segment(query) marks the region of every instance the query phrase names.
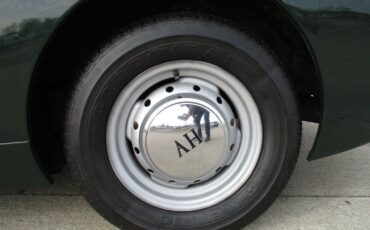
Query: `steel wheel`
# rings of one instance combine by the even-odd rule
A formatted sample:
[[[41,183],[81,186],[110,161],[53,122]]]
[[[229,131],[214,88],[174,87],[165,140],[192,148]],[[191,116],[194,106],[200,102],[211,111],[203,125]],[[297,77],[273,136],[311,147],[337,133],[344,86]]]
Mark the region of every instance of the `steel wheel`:
[[[131,192],[144,201],[160,208],[176,211],[190,211],[202,209],[218,203],[227,198],[241,187],[251,174],[258,160],[262,143],[262,125],[258,109],[252,97],[245,87],[233,76],[220,68],[207,63],[194,61],[176,61],[162,64],[154,67],[144,72],[134,79],[122,92],[115,103],[110,116],[107,131],[107,145],[109,157],[114,170],[121,181]],[[193,137],[200,137],[189,130],[196,130],[196,123],[183,121],[176,116],[185,106],[190,106],[202,108],[210,114],[211,122],[218,126],[211,129],[211,133],[216,133],[217,137],[206,142],[200,138],[196,139],[189,143],[183,135],[190,132]],[[222,97],[220,92],[224,92],[229,101]],[[174,81],[166,84],[157,84],[169,80]],[[232,110],[231,106],[237,111],[235,115]],[[126,138],[132,141],[127,143]],[[141,95],[147,95],[144,99]]]

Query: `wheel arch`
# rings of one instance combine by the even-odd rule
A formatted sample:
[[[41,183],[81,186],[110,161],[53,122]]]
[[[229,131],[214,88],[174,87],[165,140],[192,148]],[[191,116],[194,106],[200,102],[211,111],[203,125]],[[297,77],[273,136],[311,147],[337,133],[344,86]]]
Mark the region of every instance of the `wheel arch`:
[[[126,5],[118,2],[109,4],[101,5],[92,1],[81,1],[63,18],[53,33],[41,54],[31,80],[29,95],[28,120],[31,143],[46,168],[52,172],[60,169],[65,163],[63,143],[64,116],[69,100],[69,96],[72,91],[80,73],[89,61],[104,44],[111,37],[123,28],[129,29],[131,23],[151,16],[171,12],[181,12],[185,11],[203,14],[212,14],[226,19],[245,29],[254,31],[253,35],[264,45],[269,46],[280,63],[285,70],[299,100],[302,117],[305,120],[318,122],[319,118],[321,93],[319,76],[314,57],[309,46],[299,28],[280,5],[274,1],[249,1],[246,6],[236,2],[232,4],[224,1],[181,1],[174,3],[167,0],[161,0],[154,3],[148,2],[147,4],[135,3],[128,9]],[[103,17],[98,17],[102,12],[106,12]]]

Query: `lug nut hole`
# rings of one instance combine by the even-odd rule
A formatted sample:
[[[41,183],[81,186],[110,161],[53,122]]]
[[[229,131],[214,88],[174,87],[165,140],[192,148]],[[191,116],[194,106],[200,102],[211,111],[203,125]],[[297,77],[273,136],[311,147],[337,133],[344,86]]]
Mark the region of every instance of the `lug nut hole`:
[[[135,147],[134,150],[136,154],[140,154],[140,152],[139,148]]]
[[[170,180],[169,182],[170,184],[174,184],[177,183],[173,180]]]
[[[148,172],[152,174],[155,172],[151,169],[147,169]]]
[[[134,122],[133,125],[133,127],[135,130],[138,129],[139,126],[137,122]]]
[[[149,107],[151,103],[150,99],[147,99],[144,103],[145,106],[148,107]]]
[[[230,149],[231,152],[234,148],[234,144],[231,144]]]
[[[216,99],[219,104],[222,104],[222,99],[220,97],[216,97],[218,98]]]
[[[235,119],[233,119],[235,118],[231,119],[230,123],[232,127],[233,126],[235,125]]]
[[[200,91],[201,88],[199,86],[195,85],[193,87],[194,92],[195,91]]]
[[[172,86],[168,86],[166,89],[167,92],[169,93],[173,92],[174,88]]]

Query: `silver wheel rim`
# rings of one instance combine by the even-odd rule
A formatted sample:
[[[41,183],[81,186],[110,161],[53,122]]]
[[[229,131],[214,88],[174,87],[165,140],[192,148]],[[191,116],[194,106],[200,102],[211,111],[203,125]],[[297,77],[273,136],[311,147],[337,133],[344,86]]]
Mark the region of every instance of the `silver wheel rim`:
[[[173,211],[193,211],[203,209],[217,204],[234,194],[248,179],[254,170],[260,155],[263,134],[260,114],[252,96],[241,82],[229,73],[214,65],[204,62],[184,60],[164,63],[147,70],[135,78],[124,88],[114,104],[107,124],[107,150],[112,167],[120,181],[130,192],[143,201],[156,207]],[[219,157],[210,165],[198,174],[185,177],[176,175],[169,169],[153,160],[159,151],[154,149],[151,139],[155,129],[160,129],[153,125],[153,120],[161,121],[160,116],[168,112],[173,106],[183,106],[189,104],[204,108],[214,116],[214,121],[221,133],[220,137],[224,144],[220,150],[211,150]],[[211,148],[212,144],[206,145],[198,141],[197,144],[206,150]],[[202,90],[192,92],[194,85],[199,86]],[[159,84],[170,79],[175,79],[173,83]],[[169,86],[174,87],[172,92],[164,92]],[[175,167],[181,167],[179,163],[173,157]],[[221,96],[221,91],[227,96],[227,100]],[[196,156],[198,150],[194,150],[191,156]],[[150,101],[150,107],[145,104],[149,97]],[[167,145],[164,141],[158,144]],[[224,103],[217,103],[218,99]],[[202,154],[209,154],[203,150]],[[147,95],[144,99],[141,95]],[[188,164],[191,169],[192,164]]]

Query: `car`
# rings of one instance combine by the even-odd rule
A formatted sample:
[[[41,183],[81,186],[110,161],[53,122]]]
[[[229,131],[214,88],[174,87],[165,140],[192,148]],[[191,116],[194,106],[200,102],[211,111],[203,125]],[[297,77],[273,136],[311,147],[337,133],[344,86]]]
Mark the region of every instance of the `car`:
[[[267,209],[281,192],[293,171],[299,153],[302,121],[319,122],[319,131],[307,160],[315,160],[345,151],[368,143],[370,139],[370,41],[370,3],[366,1],[299,0],[235,1],[117,1],[63,0],[55,1],[33,0],[2,0],[0,7],[0,187],[25,188],[51,185],[51,175],[70,169],[87,201],[104,217],[119,228],[138,229],[199,229],[240,228],[251,222]]]

